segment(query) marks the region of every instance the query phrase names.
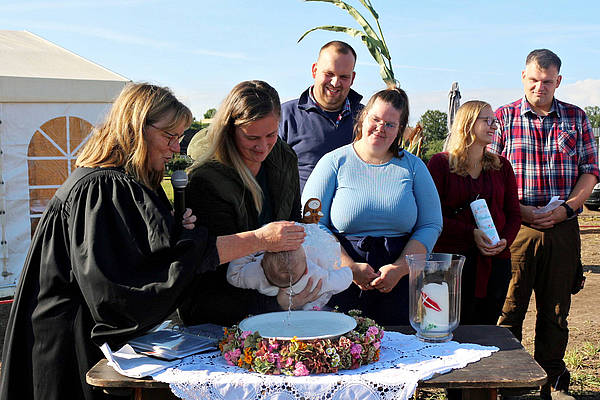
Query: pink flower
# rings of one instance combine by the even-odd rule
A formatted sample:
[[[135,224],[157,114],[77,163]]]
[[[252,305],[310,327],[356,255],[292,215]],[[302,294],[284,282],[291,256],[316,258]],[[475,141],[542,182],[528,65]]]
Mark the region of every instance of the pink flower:
[[[286,368],[291,366],[292,365],[294,360],[290,357],[288,357],[285,361],[284,367],[286,367]]]
[[[279,354],[270,353],[270,352],[266,354],[267,360],[270,363],[275,363],[280,364],[279,361],[280,355],[279,357]]]
[[[355,358],[357,359],[360,358],[360,355],[362,351],[362,346],[359,344],[353,344],[350,350],[351,355]]]
[[[367,335],[371,336],[375,336],[379,333],[379,329],[375,326],[370,326],[367,331]]]
[[[297,362],[295,365],[294,373],[293,371],[294,376],[304,376],[309,375],[309,372],[305,365],[301,362]]]
[[[253,333],[250,331],[244,331],[243,333],[242,331],[241,337],[240,335],[241,340],[245,340],[246,338],[247,337],[251,335]]]
[[[241,351],[239,348],[236,348],[236,349],[225,353],[224,357],[229,365],[236,365],[237,360],[240,356],[241,355]]]
[[[320,311],[321,309],[320,307],[315,305],[315,306],[312,307],[312,310],[315,311]]]
[[[379,349],[380,347],[381,342],[379,341],[375,341],[373,344],[373,345],[375,349]]]

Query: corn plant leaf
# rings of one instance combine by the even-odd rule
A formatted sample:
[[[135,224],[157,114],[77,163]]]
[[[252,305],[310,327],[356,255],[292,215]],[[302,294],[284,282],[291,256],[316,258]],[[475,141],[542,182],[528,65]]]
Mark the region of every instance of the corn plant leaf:
[[[321,26],[313,28],[305,32],[298,40],[298,43],[311,32],[318,30],[324,30],[329,31],[340,32],[345,33],[351,36],[361,38],[365,37],[371,43],[376,47],[380,47],[381,43],[377,39],[375,41],[363,32],[354,28],[339,26],[328,25],[324,26]]]
[[[380,18],[379,17],[377,13],[373,7],[372,6],[370,1],[368,0],[359,0],[363,5],[364,7],[368,9],[376,20]]]
[[[298,43],[311,32],[318,30],[322,30],[346,33],[351,36],[360,38],[367,47],[369,51],[380,67],[380,74],[385,83],[395,85],[399,87],[399,82],[395,79],[392,67],[391,58],[389,51],[384,39],[382,30],[378,20],[379,16],[372,5],[371,0],[359,0],[364,7],[368,10],[375,19],[380,36],[375,31],[366,19],[352,6],[341,0],[304,0],[307,2],[317,2],[315,1],[330,3],[348,12],[357,22],[363,29],[363,31],[348,27],[328,25],[329,26],[320,26],[307,31],[298,39]]]
[[[357,29],[339,26],[327,25],[329,26],[321,26],[313,28],[305,32],[298,40],[299,42],[310,33],[317,30],[321,30],[346,33],[347,34],[354,37],[360,38],[367,47],[369,51],[380,67],[380,74],[385,82],[396,82],[392,70],[387,66],[381,50],[383,44],[378,39],[374,39]]]
[[[364,30],[364,32],[375,40],[380,40],[378,35],[366,19],[352,6],[342,1],[338,0],[304,0],[310,2],[325,2],[330,3],[338,7],[347,11],[359,24]],[[382,53],[385,57],[390,58],[387,48],[384,44],[381,47]]]

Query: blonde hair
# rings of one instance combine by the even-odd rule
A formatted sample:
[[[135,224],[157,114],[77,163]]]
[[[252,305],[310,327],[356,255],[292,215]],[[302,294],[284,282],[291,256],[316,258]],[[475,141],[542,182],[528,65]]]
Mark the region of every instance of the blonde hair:
[[[277,91],[265,82],[257,80],[240,82],[229,93],[216,113],[207,133],[208,149],[202,154],[198,155],[194,164],[190,167],[190,171],[210,161],[217,161],[234,169],[240,177],[244,185],[251,193],[256,209],[260,213],[262,209],[262,191],[254,176],[244,162],[237,148],[235,141],[235,134],[236,128],[272,115],[279,119],[281,112],[281,106]]]
[[[177,100],[169,88],[156,86],[146,83],[129,83],[124,88],[113,104],[104,122],[94,129],[89,141],[86,143],[76,161],[77,167],[122,167],[128,173],[147,186],[154,189],[158,187],[163,177],[163,171],[151,170],[149,166],[148,147],[144,132],[146,126],[155,123],[164,118],[168,118],[168,123],[163,129],[170,130],[182,125],[189,126],[193,118],[191,112],[187,107]]]
[[[448,142],[447,149],[449,156],[449,161],[450,171],[459,175],[464,176],[468,175],[468,148],[474,143],[476,138],[473,129],[478,117],[483,109],[487,107],[492,107],[487,102],[476,100],[472,100],[463,104],[458,110],[451,128],[451,134]],[[501,165],[498,156],[489,152],[484,148],[482,163],[483,170],[500,169]]]

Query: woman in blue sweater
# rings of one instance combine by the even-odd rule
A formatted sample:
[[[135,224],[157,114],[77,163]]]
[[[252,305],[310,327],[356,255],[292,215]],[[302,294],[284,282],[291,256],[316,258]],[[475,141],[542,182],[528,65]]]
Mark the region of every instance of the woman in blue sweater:
[[[321,200],[323,216],[319,223],[339,238],[342,246],[342,264],[351,266],[354,283],[345,291],[332,297],[328,304],[345,312],[351,309],[360,309],[366,315],[385,325],[408,324],[408,268],[405,258],[406,254],[425,253],[431,251],[442,229],[442,217],[439,199],[435,185],[424,163],[417,157],[400,148],[399,141],[408,121],[408,99],[403,89],[391,88],[375,93],[359,116],[354,128],[355,136],[354,142],[326,154],[317,164],[307,182],[302,195],[302,203],[313,197]]]

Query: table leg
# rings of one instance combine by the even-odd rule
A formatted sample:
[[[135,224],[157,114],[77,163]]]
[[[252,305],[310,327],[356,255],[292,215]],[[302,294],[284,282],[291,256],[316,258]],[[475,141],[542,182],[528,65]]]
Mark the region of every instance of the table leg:
[[[170,389],[160,389],[154,388],[152,389],[148,388],[136,388],[133,396],[134,400],[180,400],[172,393]]]
[[[476,389],[462,389],[462,400],[496,400],[498,395],[498,390],[495,388],[478,388]]]

